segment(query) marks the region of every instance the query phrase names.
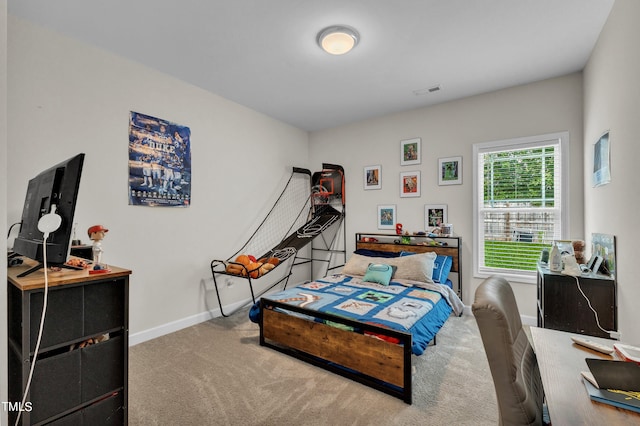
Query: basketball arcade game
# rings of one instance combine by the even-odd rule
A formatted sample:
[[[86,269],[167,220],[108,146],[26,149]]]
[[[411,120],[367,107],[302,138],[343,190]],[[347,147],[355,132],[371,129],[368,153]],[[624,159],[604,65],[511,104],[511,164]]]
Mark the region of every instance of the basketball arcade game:
[[[295,267],[310,263],[310,276],[314,275],[314,264],[319,262],[325,265],[325,273],[342,266],[346,261],[346,248],[344,171],[342,166],[324,163],[323,170],[312,174],[309,170],[294,167],[290,178],[282,192],[265,218],[241,249],[225,260],[211,260],[211,268],[217,299],[222,316],[227,317],[242,307],[245,303],[228,314],[224,312],[220,295],[220,286],[225,277],[240,278],[247,281],[252,303],[258,298],[281,283],[286,287]],[[276,280],[256,294],[254,281],[268,279]],[[310,257],[306,257],[301,251],[310,244]],[[338,265],[334,264],[338,255],[342,255],[342,263]],[[253,254],[262,254],[259,258]]]

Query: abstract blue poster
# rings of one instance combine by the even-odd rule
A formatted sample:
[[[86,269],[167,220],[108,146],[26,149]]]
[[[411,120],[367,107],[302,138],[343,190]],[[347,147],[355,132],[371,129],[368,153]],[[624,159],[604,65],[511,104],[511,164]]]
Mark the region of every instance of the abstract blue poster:
[[[188,127],[150,116],[131,111],[129,125],[129,205],[135,205],[169,207],[188,207],[191,203],[191,174],[190,131]]]

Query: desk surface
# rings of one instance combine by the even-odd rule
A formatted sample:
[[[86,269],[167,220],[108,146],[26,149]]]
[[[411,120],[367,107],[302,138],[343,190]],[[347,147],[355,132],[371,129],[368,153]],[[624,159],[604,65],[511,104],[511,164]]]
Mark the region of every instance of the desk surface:
[[[110,279],[131,274],[131,270],[121,268],[109,265],[110,272],[99,274],[90,274],[88,269],[81,270],[63,269],[48,272],[48,285],[51,287],[79,283],[84,283],[90,281],[106,279]],[[36,264],[36,262],[26,258],[22,265],[11,267],[7,269],[8,281],[22,291],[31,290],[44,287],[44,270],[40,269],[24,277],[18,277],[18,275]]]
[[[617,425],[640,424],[640,414],[608,405],[592,401],[589,397],[582,380],[580,372],[589,370],[584,358],[593,358],[612,359],[616,358],[574,344],[570,339],[574,334],[554,330],[535,327],[531,327],[531,333],[543,384],[550,417],[554,426],[575,425]],[[602,342],[608,345],[612,345],[613,341],[589,336],[589,339]]]

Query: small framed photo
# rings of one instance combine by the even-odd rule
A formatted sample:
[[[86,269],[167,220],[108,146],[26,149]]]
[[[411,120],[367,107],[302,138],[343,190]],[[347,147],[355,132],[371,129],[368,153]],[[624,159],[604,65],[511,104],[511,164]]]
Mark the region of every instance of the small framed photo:
[[[396,219],[396,205],[378,205],[377,211],[377,215],[378,229],[395,229]]]
[[[421,193],[420,180],[420,171],[414,171],[410,172],[406,172],[400,173],[400,197],[420,197]]]
[[[364,190],[370,190],[381,189],[381,165],[375,165],[373,166],[368,166],[364,167]]]
[[[440,158],[438,167],[439,173],[439,185],[451,185],[462,184],[462,156],[455,156],[457,157]]]
[[[610,163],[609,132],[607,130],[594,145],[593,175],[592,176],[593,187],[596,187],[607,184],[611,182]]]
[[[414,139],[402,140],[400,144],[401,146],[401,166],[410,165],[416,165],[421,164],[421,138],[412,138]]]
[[[436,205],[425,205],[425,230],[432,228],[440,227],[445,224],[446,224],[448,220],[447,215],[447,204],[438,204]]]

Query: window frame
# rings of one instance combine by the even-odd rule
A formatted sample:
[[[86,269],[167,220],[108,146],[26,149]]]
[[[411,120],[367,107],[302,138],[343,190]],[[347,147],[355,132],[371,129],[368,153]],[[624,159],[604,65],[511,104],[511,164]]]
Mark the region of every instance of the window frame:
[[[536,271],[524,271],[490,268],[480,265],[480,259],[484,249],[484,224],[479,213],[480,209],[479,202],[484,191],[484,175],[479,165],[479,155],[492,151],[501,151],[533,148],[548,145],[551,140],[558,145],[561,170],[559,174],[560,182],[560,239],[567,239],[569,227],[569,157],[568,152],[570,139],[567,131],[530,136],[477,143],[473,145],[473,267],[474,278],[486,278],[494,274],[499,274],[510,280],[519,282],[536,284]]]

